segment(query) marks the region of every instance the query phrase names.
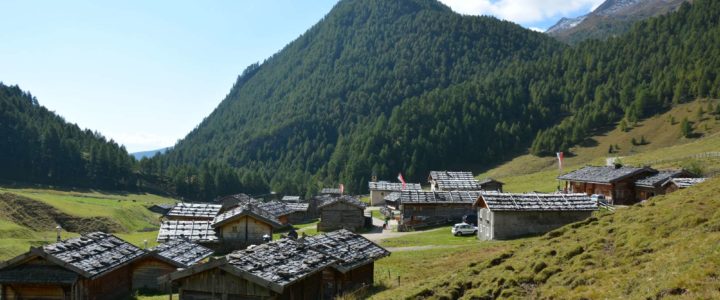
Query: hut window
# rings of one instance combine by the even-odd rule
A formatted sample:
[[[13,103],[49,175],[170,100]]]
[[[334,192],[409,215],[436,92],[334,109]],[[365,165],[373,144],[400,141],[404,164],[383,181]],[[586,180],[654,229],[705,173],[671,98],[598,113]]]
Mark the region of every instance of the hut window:
[[[238,232],[238,230],[237,226],[233,226],[232,228],[232,232]]]

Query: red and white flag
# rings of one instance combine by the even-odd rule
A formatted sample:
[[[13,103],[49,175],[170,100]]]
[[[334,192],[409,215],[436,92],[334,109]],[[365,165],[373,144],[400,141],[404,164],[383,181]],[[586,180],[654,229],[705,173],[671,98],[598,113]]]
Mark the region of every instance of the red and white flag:
[[[402,184],[402,189],[404,190],[406,187],[406,182],[402,174],[400,173],[399,173],[397,178]]]
[[[562,170],[563,163],[564,157],[564,153],[562,152],[557,152],[556,154],[558,161],[559,165],[559,169]]]
[[[340,194],[344,194],[344,186],[343,184],[339,184],[339,190]]]

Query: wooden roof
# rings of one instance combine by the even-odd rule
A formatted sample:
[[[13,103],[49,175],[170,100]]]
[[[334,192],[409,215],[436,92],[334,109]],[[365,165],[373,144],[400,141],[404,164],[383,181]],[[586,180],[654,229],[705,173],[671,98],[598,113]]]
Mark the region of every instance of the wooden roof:
[[[176,265],[180,267],[187,267],[199,262],[213,254],[213,250],[192,242],[186,239],[175,239],[159,245],[150,250],[166,260],[173,262]]]
[[[489,209],[492,211],[592,211],[598,209],[597,203],[584,193],[570,194],[543,194],[535,193],[521,194],[509,193],[483,192],[475,204],[476,206]]]
[[[438,188],[444,190],[460,190],[473,191],[480,190],[481,188],[480,182],[475,178],[471,172],[443,171],[431,171],[428,180],[436,183]]]
[[[187,239],[193,242],[217,242],[218,239],[214,230],[211,225],[213,221],[180,221],[168,220],[162,222],[159,231],[157,241],[160,242],[166,242],[179,239]]]
[[[480,195],[481,191],[402,191],[400,195],[400,200],[401,204],[473,204]]]
[[[213,219],[220,211],[222,206],[217,204],[203,203],[178,203],[165,215],[168,217],[182,217],[204,219]]]
[[[362,202],[356,198],[348,195],[343,195],[345,196],[335,197],[329,197],[321,198],[323,202],[318,205],[318,209],[337,203],[345,203],[363,209],[367,206],[364,202]]]
[[[396,182],[379,181],[377,182],[370,182],[368,183],[370,191],[371,190],[396,191],[400,191],[403,190],[402,183]],[[406,183],[405,190],[422,190],[421,185],[418,183]]]
[[[389,255],[388,251],[361,236],[345,230],[294,240],[285,238],[243,250],[237,250],[221,259],[198,265],[188,269],[176,272],[164,277],[165,280],[176,280],[182,278],[214,268],[219,268],[234,275],[268,288],[273,291],[280,294],[287,287],[305,278],[330,267],[335,268],[339,271],[345,272],[383,257]]]
[[[708,178],[672,178],[665,182],[662,186],[666,186],[669,184],[673,184],[682,189],[683,188],[687,188],[700,183],[704,182]]]
[[[262,221],[270,225],[274,228],[279,228],[284,226],[278,220],[276,216],[260,207],[255,203],[245,203],[238,206],[219,215],[213,220],[212,227],[215,228],[222,226],[226,223],[241,217],[246,216]]]
[[[314,248],[314,249],[327,254],[337,259],[335,266],[340,272],[345,273],[360,266],[373,262],[378,259],[390,255],[390,252],[360,235],[344,229],[328,233],[307,237],[300,241]]]
[[[672,178],[681,177],[690,177],[691,175],[690,173],[684,170],[662,170],[655,174],[638,180],[635,183],[636,186],[652,188],[659,187],[668,180]]]
[[[587,166],[578,170],[559,176],[558,179],[562,180],[578,182],[587,182],[608,184],[613,183],[632,176],[639,175],[644,173],[649,174],[654,174],[658,171],[648,167],[628,167],[624,166],[620,167],[608,166]]]
[[[32,247],[30,251],[12,259],[0,265],[0,269],[9,270],[35,257],[39,257],[89,279],[105,275],[144,256],[148,252],[110,234],[99,232],[94,232],[70,239],[36,248]],[[62,274],[56,272],[53,276]]]

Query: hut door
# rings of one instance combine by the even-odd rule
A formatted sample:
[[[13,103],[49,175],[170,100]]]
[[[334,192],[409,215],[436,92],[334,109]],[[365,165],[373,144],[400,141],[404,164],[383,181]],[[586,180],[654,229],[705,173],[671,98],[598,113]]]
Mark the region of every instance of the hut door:
[[[336,294],[336,288],[335,275],[333,270],[327,269],[322,272],[322,278],[323,286],[322,291],[323,299],[333,299]]]

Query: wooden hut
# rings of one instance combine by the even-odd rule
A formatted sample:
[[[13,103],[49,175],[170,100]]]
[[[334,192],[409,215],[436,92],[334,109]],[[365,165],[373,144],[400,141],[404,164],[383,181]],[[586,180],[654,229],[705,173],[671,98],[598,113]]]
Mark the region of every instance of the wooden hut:
[[[494,179],[490,178],[486,178],[478,181],[481,190],[486,191],[493,191],[502,192],[504,183]]]
[[[226,253],[238,249],[243,249],[251,245],[255,245],[263,243],[263,236],[267,235],[272,236],[274,230],[283,227],[272,214],[252,204],[243,204],[217,216],[213,222],[212,226],[217,233],[219,240],[219,244],[218,251]]]
[[[480,191],[446,191],[442,192],[422,191],[403,191],[400,195],[399,203],[401,216],[400,217],[400,229],[405,230],[438,225],[461,222],[463,217],[475,213],[473,204],[480,195]]]
[[[374,281],[374,262],[382,257],[389,256],[390,252],[370,241],[360,235],[347,230],[338,230],[333,232],[305,238],[302,242],[310,247],[335,258],[336,262],[329,268],[323,270],[322,277],[323,283],[322,290],[324,299],[331,299],[344,293],[354,291],[364,286],[371,286]]]
[[[229,195],[217,198],[213,202],[216,204],[221,206],[220,212],[224,212],[233,208],[241,204],[246,203],[249,201],[260,201],[255,199],[248,195],[243,193],[236,194]]]
[[[213,220],[217,216],[220,211],[222,206],[217,204],[201,203],[177,203],[164,217],[165,220],[185,221],[200,221],[204,220],[206,221]]]
[[[519,194],[483,192],[476,200],[475,205],[477,209],[478,223],[477,237],[482,240],[505,239],[544,233],[567,224],[583,220],[591,216],[592,212],[598,209],[597,203],[584,193],[574,194]]]
[[[685,177],[686,178],[695,176],[689,172],[684,170],[662,170],[655,174],[638,180],[635,183],[636,200],[641,201],[646,200],[653,196],[665,194],[665,190],[662,186],[664,183],[673,178]]]
[[[604,195],[611,204],[618,204],[625,205],[637,203],[635,182],[639,179],[654,175],[657,171],[648,167],[603,166],[587,166],[578,170],[559,176],[558,179],[565,181],[565,191],[573,193],[586,193],[587,195],[600,194]]]
[[[422,190],[420,183],[407,183],[403,189],[403,183],[395,183],[384,181],[380,181],[376,182],[369,182],[368,184],[370,192],[370,206],[382,206],[386,204],[384,198],[391,193],[395,192],[399,192],[403,190]]]
[[[670,193],[682,189],[690,187],[703,182],[707,179],[705,178],[672,178],[663,183],[662,187],[665,193]]]
[[[443,171],[431,171],[428,180],[431,187],[431,191],[474,191],[481,190],[482,188],[479,181],[475,178],[471,172]]]
[[[133,263],[132,280],[132,284],[133,290],[140,290],[146,292],[152,292],[167,291],[169,287],[158,282],[158,277],[177,271],[178,268],[187,268],[203,260],[212,255],[213,250],[191,242],[184,239],[176,239],[159,245],[149,251],[145,257]]]
[[[235,207],[248,204],[261,209],[267,212],[283,225],[287,225],[293,223],[300,223],[306,221],[308,218],[308,212],[309,204],[307,203],[286,202],[279,200],[260,201],[243,194],[228,196],[222,198],[224,199],[233,199],[232,201],[228,200],[224,200],[223,208],[227,206],[229,210]]]
[[[0,264],[0,299],[6,299],[126,299],[131,296],[133,263],[146,256],[147,252],[112,235],[97,232],[36,248],[32,247],[29,251],[6,262]]]
[[[353,291],[363,285],[370,285],[373,281],[374,261],[390,254],[388,251],[361,236],[345,230],[296,240],[284,239],[256,246],[251,249],[239,250],[219,259],[165,276],[163,280],[174,282],[178,286],[181,299],[332,299],[337,295]]]
[[[286,203],[287,207],[292,211],[287,217],[289,223],[294,224],[306,222],[310,219],[309,211],[310,203]]]
[[[317,226],[317,231],[331,231],[339,229],[347,229],[353,231],[355,231],[365,226],[365,220],[364,211],[366,204],[353,197],[345,195],[345,196],[330,198],[325,198],[323,203],[318,205],[318,209],[320,216],[320,220]]]

